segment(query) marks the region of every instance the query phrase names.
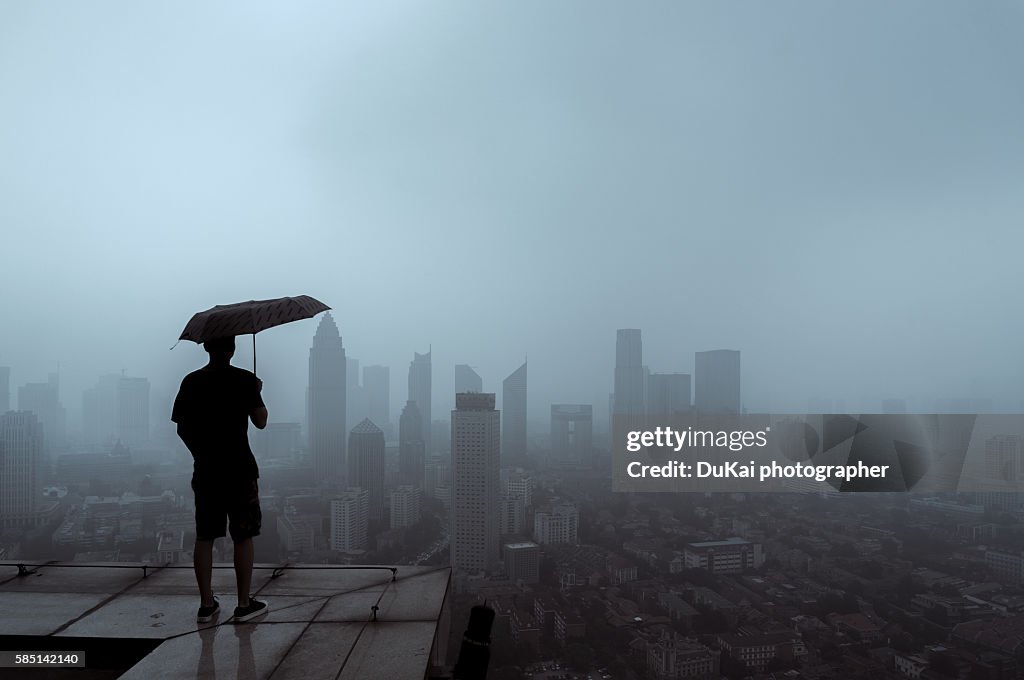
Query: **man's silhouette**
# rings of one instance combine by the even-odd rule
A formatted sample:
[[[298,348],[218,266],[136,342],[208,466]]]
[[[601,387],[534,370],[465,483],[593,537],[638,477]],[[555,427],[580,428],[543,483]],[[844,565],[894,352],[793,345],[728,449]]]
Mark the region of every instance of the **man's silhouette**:
[[[201,598],[197,622],[209,622],[220,610],[212,589],[213,544],[215,539],[224,536],[226,523],[233,542],[238,604],[234,611],[234,620],[246,621],[267,612],[267,604],[250,597],[254,552],[253,537],[260,534],[262,516],[258,496],[258,468],[247,438],[248,421],[261,430],[267,425],[268,413],[261,396],[262,382],[253,373],[230,365],[235,347],[234,336],[204,342],[204,348],[209,354],[209,364],[184,377],[174,404],[171,420],[177,424],[177,433],[194,457],[194,472],[192,480],[196,510],[196,539],[194,551],[194,566]]]

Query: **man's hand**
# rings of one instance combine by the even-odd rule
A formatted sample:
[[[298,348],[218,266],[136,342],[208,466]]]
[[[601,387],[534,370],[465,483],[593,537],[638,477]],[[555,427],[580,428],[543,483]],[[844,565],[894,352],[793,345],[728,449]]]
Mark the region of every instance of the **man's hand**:
[[[257,377],[256,379],[257,381],[257,391],[260,392],[262,391],[263,383],[263,381]]]

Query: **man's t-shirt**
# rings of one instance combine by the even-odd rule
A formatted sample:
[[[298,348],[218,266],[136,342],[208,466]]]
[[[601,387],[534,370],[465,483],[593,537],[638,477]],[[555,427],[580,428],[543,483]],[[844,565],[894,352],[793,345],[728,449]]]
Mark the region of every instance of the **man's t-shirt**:
[[[249,444],[247,433],[250,413],[255,409],[264,406],[257,377],[251,372],[230,365],[223,367],[205,367],[188,374],[183,380],[174,403],[171,420],[185,429],[185,440],[194,458],[195,480],[200,483],[251,480],[259,477],[258,468]]]

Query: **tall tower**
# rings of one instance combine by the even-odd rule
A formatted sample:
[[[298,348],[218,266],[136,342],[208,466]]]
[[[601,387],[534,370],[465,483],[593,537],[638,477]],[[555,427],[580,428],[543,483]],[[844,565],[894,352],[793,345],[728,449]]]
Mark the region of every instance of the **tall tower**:
[[[372,521],[383,520],[385,465],[385,441],[383,431],[368,419],[364,419],[351,431],[348,444],[349,485],[359,487],[369,493],[368,517]]]
[[[431,452],[431,402],[432,380],[431,351],[425,354],[414,353],[414,358],[410,365],[408,377],[408,399],[416,402],[421,418],[421,436],[427,452]]]
[[[0,366],[0,415],[11,409],[10,398],[10,368],[5,366]]]
[[[499,558],[500,482],[500,412],[495,409],[495,395],[491,393],[465,393],[456,395],[456,408],[451,415],[451,441],[453,485],[450,534],[451,564],[454,569],[475,573],[490,570]]]
[[[740,362],[740,352],[736,350],[715,350],[695,353],[695,409],[700,413],[741,413]]]
[[[455,393],[483,392],[482,379],[473,368],[465,364],[459,364],[454,366],[454,379]]]
[[[409,400],[403,409],[399,422],[399,476],[401,484],[410,485],[422,488],[424,481],[424,470],[426,459],[421,416],[416,401]]]
[[[307,411],[309,446],[314,468],[315,479],[322,482],[337,484],[343,479],[346,469],[346,358],[341,336],[330,313],[326,313],[321,319],[315,334],[309,357],[309,378],[307,398]]]
[[[367,417],[384,430],[386,436],[391,432],[390,409],[390,370],[388,366],[375,365],[363,367],[363,390],[367,411]]]
[[[0,528],[9,528],[29,525],[32,520],[43,447],[43,432],[41,423],[33,413],[23,411],[0,414]]]
[[[641,429],[645,410],[644,391],[644,368],[642,358],[642,342],[640,329],[619,329],[617,333],[612,416],[613,447],[622,446],[625,441],[625,432]]]
[[[502,450],[507,461],[521,460],[526,457],[527,447],[527,365],[525,361],[521,366],[508,376],[503,382],[503,393],[502,410],[504,414],[502,433]]]
[[[35,414],[42,427],[43,435],[43,452],[51,452],[63,448],[65,441],[65,410],[59,399],[59,379],[57,373],[50,373],[47,382],[25,384],[18,389],[18,410],[27,411]]]

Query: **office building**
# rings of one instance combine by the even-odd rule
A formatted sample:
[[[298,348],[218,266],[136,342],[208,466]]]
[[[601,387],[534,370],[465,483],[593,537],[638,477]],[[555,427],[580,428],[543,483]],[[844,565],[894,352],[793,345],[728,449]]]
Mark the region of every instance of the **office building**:
[[[739,414],[741,409],[740,352],[735,350],[715,350],[695,353],[694,405],[697,412],[707,414]]]
[[[313,463],[315,479],[319,482],[334,485],[340,484],[345,476],[347,436],[346,421],[346,358],[341,336],[331,314],[327,312],[321,319],[315,334],[309,357],[309,377],[307,399],[308,436],[310,453]]]
[[[30,526],[33,522],[37,496],[40,491],[42,456],[43,458],[43,427],[34,413],[22,411],[8,411],[0,415],[0,529]]]
[[[575,404],[553,404],[551,408],[551,449],[554,460],[576,465],[589,461],[592,453],[593,423],[592,405]]]
[[[421,422],[421,436],[426,452],[432,453],[431,420],[432,412],[431,408],[432,382],[431,350],[424,354],[414,353],[414,358],[410,365],[408,375],[408,400],[415,402],[419,411]]]
[[[455,393],[478,393],[483,391],[482,379],[473,368],[465,364],[459,364],[454,366],[454,381]]]
[[[330,534],[330,546],[332,550],[347,553],[358,553],[366,550],[368,542],[368,528],[369,494],[366,490],[355,487],[350,487],[331,501]]]
[[[399,421],[399,479],[401,484],[412,485],[422,488],[424,481],[424,472],[426,452],[423,437],[422,417],[415,401],[409,400],[402,411]]]
[[[150,384],[147,379],[117,375],[106,375],[100,377],[95,386],[84,391],[82,399],[83,433],[86,443],[107,446],[118,441],[133,448],[146,446],[150,435]]]
[[[740,573],[747,570],[760,568],[765,563],[761,543],[752,543],[740,538],[730,538],[725,540],[690,543],[685,546],[683,556],[686,569],[702,569],[718,574]]]
[[[43,437],[43,449],[44,453],[57,451],[65,446],[65,410],[59,399],[59,380],[56,373],[50,373],[47,382],[25,384],[18,389],[18,410],[24,412],[31,412],[35,415],[42,427]]]
[[[384,516],[385,440],[382,430],[368,419],[363,419],[350,433],[348,445],[348,476],[349,484],[362,489],[368,493],[368,517],[371,522],[381,521]]]
[[[491,570],[499,558],[499,525],[500,413],[495,408],[495,395],[491,393],[465,393],[456,395],[456,408],[451,415],[452,490],[451,525],[449,534],[452,568],[466,572],[477,573]]]
[[[527,449],[527,363],[525,362],[503,381],[502,420],[501,444],[503,457],[507,461],[521,461],[526,457]]]
[[[503,535],[519,534],[523,533],[526,527],[526,505],[522,496],[515,495],[503,494],[499,502],[500,506],[499,533]]]
[[[418,487],[411,485],[401,485],[390,493],[390,525],[391,529],[411,527],[420,521],[420,508],[421,492]]]
[[[674,373],[668,374],[652,373],[647,376],[647,415],[657,418],[666,418],[690,413],[691,408],[691,376],[687,374]]]
[[[557,505],[548,510],[537,511],[534,515],[534,540],[541,545],[552,544],[578,544],[578,510],[574,505],[565,503]]]
[[[539,583],[539,573],[540,551],[539,547],[536,543],[528,542],[507,543],[503,547],[503,555],[506,574],[511,581],[529,584]]]

